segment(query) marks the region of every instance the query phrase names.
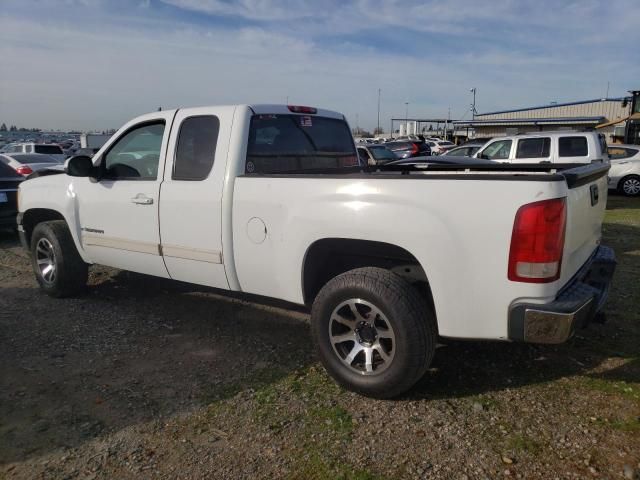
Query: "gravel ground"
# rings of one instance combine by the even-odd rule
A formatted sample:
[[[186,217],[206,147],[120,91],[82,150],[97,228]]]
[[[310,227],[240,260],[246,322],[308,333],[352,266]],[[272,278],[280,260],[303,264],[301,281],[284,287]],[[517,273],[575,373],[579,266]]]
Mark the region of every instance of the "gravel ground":
[[[409,395],[393,401],[376,401],[339,390],[313,357],[306,313],[219,296],[209,290],[101,267],[92,267],[89,292],[81,298],[53,300],[38,292],[27,258],[12,234],[0,233],[0,478],[88,479],[107,478],[289,478],[293,479],[456,478],[577,478],[640,479],[640,199],[610,198],[604,241],[615,248],[620,262],[607,308],[609,323],[584,329],[565,345],[555,347],[483,342],[448,342],[439,349],[429,372]]]

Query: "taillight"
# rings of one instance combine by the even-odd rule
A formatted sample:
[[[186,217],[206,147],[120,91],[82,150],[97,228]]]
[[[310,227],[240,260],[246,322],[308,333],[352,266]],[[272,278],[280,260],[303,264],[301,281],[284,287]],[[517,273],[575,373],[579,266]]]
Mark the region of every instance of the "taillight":
[[[30,167],[25,165],[22,165],[16,168],[16,172],[20,174],[25,176],[30,174],[34,172],[33,171]]]
[[[417,144],[416,143],[412,143],[412,154],[414,155],[418,153],[419,152],[419,148]]]
[[[531,203],[520,207],[515,218],[511,241],[508,269],[508,277],[511,281],[534,283],[547,283],[557,280],[560,276],[562,256],[564,246],[566,219],[566,198],[559,198]]]
[[[288,105],[288,109],[292,112],[296,113],[315,114],[317,113],[317,109],[313,107],[303,106]]]

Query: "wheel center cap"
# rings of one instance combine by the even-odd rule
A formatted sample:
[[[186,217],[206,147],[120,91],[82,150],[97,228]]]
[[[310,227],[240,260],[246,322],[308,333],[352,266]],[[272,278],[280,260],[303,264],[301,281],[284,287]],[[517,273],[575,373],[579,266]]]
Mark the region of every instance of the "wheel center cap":
[[[367,345],[371,345],[376,341],[377,337],[377,330],[373,327],[363,322],[358,325],[359,326],[355,329],[358,339],[359,343]]]

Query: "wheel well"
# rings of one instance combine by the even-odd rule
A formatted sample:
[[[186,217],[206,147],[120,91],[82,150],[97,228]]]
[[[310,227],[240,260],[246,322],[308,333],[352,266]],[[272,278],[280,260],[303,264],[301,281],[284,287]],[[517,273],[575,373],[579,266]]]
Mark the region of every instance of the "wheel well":
[[[362,240],[334,238],[319,240],[312,244],[306,253],[302,275],[304,300],[307,305],[312,303],[320,290],[328,281],[340,274],[356,268],[367,267],[377,267],[390,270],[401,276],[421,290],[427,297],[429,304],[434,307],[426,273],[416,258],[408,251],[395,245],[381,242]]]
[[[62,214],[54,210],[48,209],[30,209],[25,212],[22,220],[22,224],[25,234],[27,245],[30,245],[31,237],[33,231],[38,224],[43,222],[55,220],[65,220]]]

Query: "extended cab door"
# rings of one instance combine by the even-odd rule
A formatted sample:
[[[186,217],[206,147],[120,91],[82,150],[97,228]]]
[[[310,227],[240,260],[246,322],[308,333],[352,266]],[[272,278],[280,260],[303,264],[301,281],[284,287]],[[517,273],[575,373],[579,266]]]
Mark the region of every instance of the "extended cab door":
[[[165,153],[174,112],[157,112],[124,127],[122,131],[94,160],[94,164],[101,167],[100,181],[88,178],[76,178],[73,182],[71,194],[77,197],[78,217],[81,229],[81,242],[90,259],[96,263],[153,275],[167,277],[167,272],[160,254],[160,240],[158,224],[158,205],[160,185],[163,173]]]
[[[225,289],[229,288],[223,264],[222,225],[222,196],[232,123],[235,107],[206,107],[177,111],[169,143],[167,164],[161,189],[160,216],[160,231],[162,252],[170,277],[178,280]]]

